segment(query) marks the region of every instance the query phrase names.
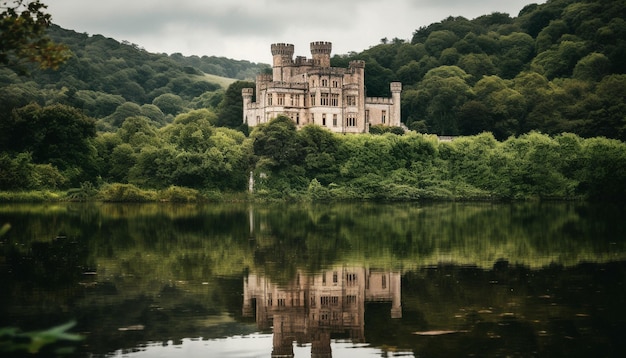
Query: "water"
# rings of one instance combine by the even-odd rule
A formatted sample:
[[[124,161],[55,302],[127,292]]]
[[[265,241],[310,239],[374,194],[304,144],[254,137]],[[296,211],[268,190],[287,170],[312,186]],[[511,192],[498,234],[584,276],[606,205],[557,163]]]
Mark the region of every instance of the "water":
[[[11,223],[11,230],[0,239],[0,327],[11,326],[30,331],[75,321],[73,331],[86,337],[81,343],[61,342],[56,346],[73,346],[76,356],[107,357],[426,357],[480,356],[497,357],[619,357],[626,353],[623,335],[626,330],[626,234],[624,206],[575,203],[488,204],[484,203],[400,204],[361,203],[328,205],[274,205],[240,204],[189,205],[157,204],[140,205],[90,204],[0,205],[0,224]]]

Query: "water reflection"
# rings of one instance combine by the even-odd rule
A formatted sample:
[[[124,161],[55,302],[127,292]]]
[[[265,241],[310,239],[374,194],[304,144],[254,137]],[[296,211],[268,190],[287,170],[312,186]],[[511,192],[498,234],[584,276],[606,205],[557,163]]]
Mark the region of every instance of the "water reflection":
[[[87,336],[81,352],[90,357],[174,355],[189,357],[191,348],[197,356],[243,357],[272,355],[333,357],[402,354],[434,357],[468,355],[491,356],[624,356],[626,342],[621,336],[626,329],[626,211],[624,206],[594,205],[579,203],[540,203],[494,204],[490,203],[287,205],[133,205],[60,203],[47,205],[0,205],[0,224],[11,223],[12,229],[0,239],[0,327],[14,326],[33,331],[76,320],[76,329]]]
[[[273,342],[272,357],[294,357],[293,342],[300,345],[311,343],[311,357],[331,357],[331,336],[339,336],[348,338],[354,343],[365,343],[364,324],[365,302],[391,302],[390,318],[402,318],[401,293],[401,276],[399,272],[382,271],[363,267],[337,266],[316,274],[309,274],[299,271],[294,280],[285,286],[279,286],[264,276],[251,273],[243,279],[243,317],[255,317],[259,328],[263,330],[273,327]]]

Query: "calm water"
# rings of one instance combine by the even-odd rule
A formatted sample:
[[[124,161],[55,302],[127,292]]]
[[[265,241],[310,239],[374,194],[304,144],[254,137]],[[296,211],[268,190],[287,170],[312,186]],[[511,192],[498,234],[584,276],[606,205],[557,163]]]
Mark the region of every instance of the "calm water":
[[[0,239],[0,327],[12,326],[25,330],[40,330],[75,320],[72,332],[84,334],[86,340],[74,345],[77,356],[104,357],[368,357],[616,357],[626,355],[626,211],[624,207],[575,203],[521,204],[358,204],[328,205],[127,205],[89,204],[0,205],[0,224],[11,223],[11,230]]]

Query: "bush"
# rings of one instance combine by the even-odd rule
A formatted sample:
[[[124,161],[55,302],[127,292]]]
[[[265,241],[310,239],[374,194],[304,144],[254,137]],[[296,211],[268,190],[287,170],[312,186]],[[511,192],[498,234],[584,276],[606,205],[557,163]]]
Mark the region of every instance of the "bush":
[[[131,184],[122,184],[117,183],[106,185],[99,191],[98,198],[103,201],[114,202],[142,202],[157,201],[157,193],[152,190],[143,190]]]
[[[158,198],[160,201],[177,202],[195,202],[200,200],[201,196],[198,190],[177,186],[171,186],[166,189],[159,192]]]

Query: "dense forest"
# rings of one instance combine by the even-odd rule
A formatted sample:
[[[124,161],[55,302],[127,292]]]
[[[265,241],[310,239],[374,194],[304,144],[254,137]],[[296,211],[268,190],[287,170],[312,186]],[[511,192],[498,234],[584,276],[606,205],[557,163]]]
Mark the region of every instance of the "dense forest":
[[[371,134],[352,136],[335,135],[315,125],[298,131],[288,119],[280,117],[251,131],[241,124],[241,87],[252,87],[251,79],[269,65],[211,57],[151,54],[134,44],[122,43],[98,35],[90,36],[52,26],[48,33],[55,41],[66,44],[74,55],[57,70],[31,70],[25,75],[0,67],[0,191],[64,190],[68,199],[139,200],[206,198],[247,191],[252,171],[256,197],[273,198],[418,200],[423,199],[482,199],[575,198],[620,199],[626,196],[626,66],[626,1],[550,0],[543,4],[529,4],[515,17],[497,12],[470,20],[455,16],[416,30],[410,42],[394,37],[361,52],[333,56],[331,65],[344,67],[353,59],[365,60],[367,96],[386,96],[390,80],[403,82],[402,107],[403,122],[412,132],[372,128]],[[462,136],[451,142],[441,142],[432,134]]]

